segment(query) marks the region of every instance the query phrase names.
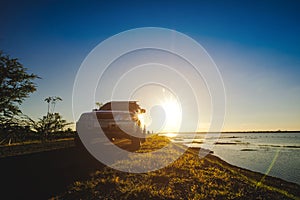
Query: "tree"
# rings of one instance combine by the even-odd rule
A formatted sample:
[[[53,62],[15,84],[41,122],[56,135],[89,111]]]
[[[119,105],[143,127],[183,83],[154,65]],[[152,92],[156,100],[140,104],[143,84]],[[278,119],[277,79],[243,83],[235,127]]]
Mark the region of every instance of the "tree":
[[[7,55],[4,55],[0,50],[0,112],[1,124],[6,118],[11,118],[15,115],[22,113],[19,107],[24,100],[30,96],[28,95],[36,90],[36,84],[32,81],[39,77],[33,73],[29,74],[22,64],[16,58],[12,59]]]
[[[64,119],[62,117],[59,113],[50,113],[46,116],[44,116],[41,118],[35,123],[34,127],[37,132],[45,134],[46,138],[49,133],[53,133],[61,131],[63,131],[65,127],[72,124],[68,122]]]
[[[37,78],[39,78],[37,75],[28,73],[26,68],[15,58],[11,58],[7,55],[4,55],[0,50],[0,137],[2,142],[7,141],[11,142],[12,140],[17,141],[22,137],[22,133],[30,131],[27,126],[24,126],[25,118],[19,107],[24,100],[29,97],[30,94],[36,91],[36,86],[33,81]]]
[[[57,100],[58,101],[62,101],[62,98],[57,96],[53,96],[55,97],[52,97],[52,113],[54,113]]]
[[[58,101],[62,101],[62,98],[57,96],[51,96],[53,97],[49,97],[45,98],[44,102],[45,100],[48,104],[48,108],[47,115],[51,113],[54,113],[55,108],[57,100]]]
[[[52,97],[48,97],[43,100],[46,101],[48,105],[47,115],[48,114],[50,113],[50,105],[52,104],[50,104],[52,100]]]
[[[59,113],[54,112],[57,101],[62,101],[62,98],[57,96],[51,96],[53,97],[48,97],[43,100],[48,104],[47,114],[41,118],[36,122],[32,120],[32,125],[35,130],[39,133],[43,134],[43,139],[45,140],[47,139],[49,134],[51,133],[55,133],[59,132],[64,131],[65,127],[72,124],[68,122],[64,119],[62,117]]]

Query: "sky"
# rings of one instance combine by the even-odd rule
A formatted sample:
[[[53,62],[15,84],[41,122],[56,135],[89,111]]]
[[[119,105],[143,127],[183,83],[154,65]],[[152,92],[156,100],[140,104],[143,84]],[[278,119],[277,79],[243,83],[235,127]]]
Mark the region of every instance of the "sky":
[[[43,78],[36,81],[38,88],[21,106],[23,112],[36,120],[47,112],[47,105],[43,100],[49,96],[60,96],[64,100],[56,105],[56,111],[60,112],[67,120],[73,121],[72,108],[72,92],[77,71],[88,54],[100,43],[111,36],[130,29],[145,27],[160,27],[176,30],[192,38],[204,47],[217,66],[223,79],[226,93],[226,114],[223,131],[270,130],[300,130],[300,14],[300,1],[294,1],[193,1],[88,1],[58,1],[54,0],[36,1],[1,1],[0,5],[1,9],[0,48],[3,52],[19,60],[30,71]],[[100,97],[98,101],[106,101]],[[155,111],[160,113],[159,108]]]

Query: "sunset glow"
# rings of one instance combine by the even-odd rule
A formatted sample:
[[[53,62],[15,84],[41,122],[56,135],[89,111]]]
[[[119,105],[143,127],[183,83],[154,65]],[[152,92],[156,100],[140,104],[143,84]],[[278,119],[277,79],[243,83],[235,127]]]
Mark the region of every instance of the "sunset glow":
[[[179,130],[181,122],[182,116],[181,106],[180,105],[176,99],[172,98],[168,99],[166,99],[161,105],[165,112],[166,116],[165,126],[164,127],[162,131],[166,131],[175,132]]]

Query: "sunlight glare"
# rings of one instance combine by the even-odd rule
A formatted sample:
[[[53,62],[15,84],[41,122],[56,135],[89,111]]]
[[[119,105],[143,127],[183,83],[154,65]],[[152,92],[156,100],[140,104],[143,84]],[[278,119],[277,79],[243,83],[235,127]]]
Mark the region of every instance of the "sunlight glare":
[[[139,114],[137,115],[138,119],[140,122],[142,128],[143,128],[145,124],[144,113]]]
[[[182,112],[181,107],[177,100],[171,96],[171,97],[164,100],[161,104],[161,105],[164,110],[166,114],[166,120],[165,125],[163,129],[164,132],[175,132],[179,130],[181,122],[182,116]]]

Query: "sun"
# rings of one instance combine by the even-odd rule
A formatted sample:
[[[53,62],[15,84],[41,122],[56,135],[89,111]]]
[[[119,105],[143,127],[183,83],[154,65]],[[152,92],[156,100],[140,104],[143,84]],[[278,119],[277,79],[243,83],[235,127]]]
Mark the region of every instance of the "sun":
[[[175,133],[179,132],[181,128],[181,124],[183,116],[182,107],[180,100],[176,94],[170,89],[160,85],[146,85],[141,88],[134,93],[131,97],[131,99],[138,99],[144,109],[145,108],[146,112],[138,115],[138,119],[140,120],[141,124],[146,130],[150,132],[161,133]]]
[[[165,132],[177,132],[180,128],[180,126],[182,118],[182,112],[180,103],[173,97],[169,97],[171,98],[168,98],[163,101],[162,101],[161,105],[165,112],[166,119],[165,120],[165,124],[162,131]]]

